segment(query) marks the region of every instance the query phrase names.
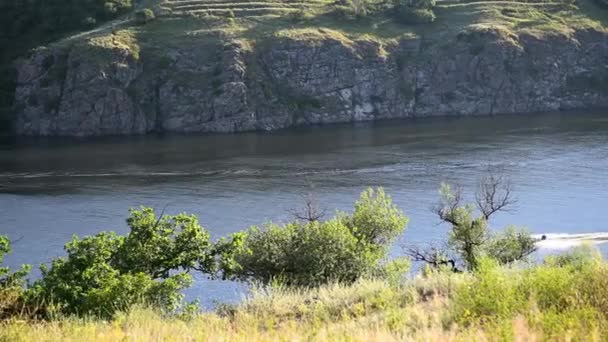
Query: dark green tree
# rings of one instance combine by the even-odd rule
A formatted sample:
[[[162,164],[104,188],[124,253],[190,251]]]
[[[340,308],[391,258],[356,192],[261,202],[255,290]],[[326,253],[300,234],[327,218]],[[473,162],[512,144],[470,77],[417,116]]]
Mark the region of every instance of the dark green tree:
[[[220,263],[225,278],[247,281],[259,281],[265,283],[279,281],[287,285],[302,286],[315,286],[333,281],[352,282],[364,275],[372,273],[380,267],[380,263],[387,255],[389,247],[394,240],[406,227],[408,220],[399,209],[394,206],[390,197],[381,189],[376,190],[368,189],[362,193],[352,214],[340,213],[335,217],[326,221],[302,219],[283,225],[269,224],[263,229],[255,227],[233,235],[230,239],[222,240],[217,244],[217,253],[221,254]]]
[[[190,285],[191,277],[187,272],[194,269],[210,274],[214,272],[210,238],[208,233],[199,225],[196,217],[183,214],[174,216],[164,215],[157,217],[153,209],[143,208],[139,210],[132,210],[127,222],[130,232],[125,236],[120,236],[112,232],[103,232],[93,236],[81,239],[75,236],[65,247],[68,256],[53,260],[50,267],[42,266],[42,278],[34,283],[29,295],[39,302],[44,302],[50,312],[59,312],[66,314],[95,315],[109,318],[117,311],[126,309],[135,304],[149,304],[168,311],[175,310],[181,303],[183,296],[180,291]]]

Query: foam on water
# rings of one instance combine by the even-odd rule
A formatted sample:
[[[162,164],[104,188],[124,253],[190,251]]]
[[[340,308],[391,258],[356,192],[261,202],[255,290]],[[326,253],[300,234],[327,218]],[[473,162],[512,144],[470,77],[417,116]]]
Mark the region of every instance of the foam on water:
[[[586,243],[593,244],[600,244],[608,242],[608,232],[597,232],[593,233],[583,233],[577,234],[559,233],[537,234],[532,236],[538,239],[536,244],[538,248],[545,249],[566,249]],[[541,241],[542,236],[547,238]]]

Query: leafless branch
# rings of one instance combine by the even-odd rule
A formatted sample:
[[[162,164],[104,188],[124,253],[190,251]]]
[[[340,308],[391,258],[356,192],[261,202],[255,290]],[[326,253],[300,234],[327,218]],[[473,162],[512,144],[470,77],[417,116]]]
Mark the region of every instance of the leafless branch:
[[[301,209],[293,209],[289,210],[292,216],[299,220],[310,222],[318,221],[323,218],[326,214],[326,208],[321,208],[315,195],[310,191],[307,195],[302,196],[304,204]]]
[[[487,175],[480,179],[476,195],[476,204],[481,213],[487,221],[494,213],[501,211],[506,211],[508,207],[516,203],[516,199],[513,198],[512,192],[513,190],[512,185],[509,179],[501,173],[497,173],[489,170]]]
[[[453,272],[461,272],[456,266],[456,261],[452,258],[447,257],[443,249],[439,248],[435,246],[431,246],[426,248],[422,248],[418,246],[405,246],[404,251],[405,255],[409,256],[413,261],[419,262],[423,262],[434,267],[445,266],[449,266]]]

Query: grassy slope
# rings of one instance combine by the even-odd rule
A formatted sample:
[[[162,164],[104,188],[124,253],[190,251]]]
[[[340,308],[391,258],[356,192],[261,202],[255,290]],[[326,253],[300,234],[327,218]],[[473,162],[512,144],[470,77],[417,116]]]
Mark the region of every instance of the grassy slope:
[[[437,19],[434,23],[422,25],[404,25],[396,23],[388,12],[356,20],[336,17],[332,14],[331,0],[316,0],[307,5],[281,0],[167,0],[161,6],[173,6],[173,11],[144,26],[135,26],[128,21],[106,26],[93,32],[61,40],[60,45],[86,38],[97,37],[95,46],[104,40],[99,37],[112,37],[112,30],[120,36],[130,36],[129,44],[135,48],[143,50],[147,48],[157,50],[224,41],[228,39],[248,40],[254,43],[271,39],[277,36],[311,39],[320,38],[350,39],[363,38],[390,41],[404,37],[420,37],[425,40],[446,42],[459,32],[471,26],[495,26],[513,33],[525,31],[539,36],[558,33],[568,35],[577,30],[592,29],[608,31],[608,9],[599,8],[592,0],[578,0],[575,5],[562,0],[487,1],[467,0],[439,0],[435,9]],[[303,10],[298,19],[294,18],[293,9]],[[235,15],[233,19],[226,11],[231,8]],[[264,8],[261,13],[246,10]],[[105,39],[107,45],[111,45],[115,39]],[[287,12],[280,6],[291,6]],[[148,5],[153,5],[155,0],[148,0]],[[207,10],[199,9],[206,3]]]
[[[187,318],[165,317],[149,309],[136,309],[118,316],[111,322],[88,319],[69,318],[36,324],[14,321],[0,325],[0,341],[273,341],[325,340],[330,341],[480,341],[517,340],[524,341],[547,340],[565,341],[572,340],[599,341],[608,338],[605,301],[601,297],[607,293],[606,284],[607,264],[591,262],[581,269],[543,266],[527,270],[519,269],[489,268],[477,275],[444,273],[421,276],[409,281],[397,283],[380,280],[362,280],[351,286],[331,285],[309,290],[263,289],[254,290],[253,295],[238,306],[220,308],[217,312],[196,314]],[[534,286],[529,295],[525,288]]]

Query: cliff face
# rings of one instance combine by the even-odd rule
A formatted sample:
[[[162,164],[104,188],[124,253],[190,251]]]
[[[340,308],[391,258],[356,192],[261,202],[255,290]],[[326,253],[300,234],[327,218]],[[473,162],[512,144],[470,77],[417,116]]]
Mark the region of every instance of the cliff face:
[[[217,41],[163,49],[133,49],[120,44],[91,47],[90,41],[39,50],[18,64],[18,84],[15,101],[15,132],[20,135],[66,135],[85,136],[119,134],[142,134],[153,131],[190,132],[232,132],[248,130],[271,130],[296,125],[442,115],[479,115],[509,113],[522,113],[608,106],[608,33],[591,30],[581,31],[568,35],[545,35],[541,37],[523,33],[516,35],[497,28],[479,26],[470,28],[449,39],[437,42],[414,38],[381,42],[373,39],[352,40],[333,31],[304,32],[295,36],[278,36],[264,42],[254,43],[239,40]]]

